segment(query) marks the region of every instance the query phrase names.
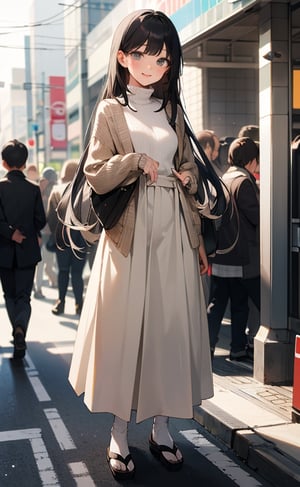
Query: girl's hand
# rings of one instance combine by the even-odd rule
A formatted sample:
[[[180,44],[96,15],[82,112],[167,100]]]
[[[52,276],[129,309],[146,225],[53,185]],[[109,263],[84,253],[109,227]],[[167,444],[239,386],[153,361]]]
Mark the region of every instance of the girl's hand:
[[[151,183],[153,183],[157,181],[159,163],[151,158],[147,156],[146,158],[146,162],[143,168],[143,172],[144,174],[149,176]]]
[[[175,176],[180,180],[183,186],[189,188],[189,187],[191,184],[191,180],[190,176],[188,172],[184,171],[181,173],[177,172],[173,167],[172,170],[172,171]]]
[[[200,272],[201,275],[206,274],[208,270],[209,264],[208,266],[208,261],[206,253],[202,236],[201,236],[200,240],[199,253]]]

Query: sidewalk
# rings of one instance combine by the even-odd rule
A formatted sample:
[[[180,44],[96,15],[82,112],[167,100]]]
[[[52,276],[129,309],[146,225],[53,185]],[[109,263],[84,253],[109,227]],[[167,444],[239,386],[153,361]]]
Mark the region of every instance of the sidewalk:
[[[195,408],[194,418],[209,431],[224,442],[229,447],[250,467],[256,471],[269,482],[279,487],[300,487],[300,424],[293,423],[291,418],[292,398],[292,387],[282,386],[271,386],[265,385],[253,379],[253,365],[229,361],[230,324],[223,323],[221,337],[216,350],[213,366],[215,396],[211,399],[205,400],[200,407]]]

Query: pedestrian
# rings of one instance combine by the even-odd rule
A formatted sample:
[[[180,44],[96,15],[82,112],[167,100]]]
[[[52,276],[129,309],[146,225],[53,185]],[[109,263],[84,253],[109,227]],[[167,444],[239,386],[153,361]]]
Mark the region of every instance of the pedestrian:
[[[220,144],[219,148],[219,152],[217,160],[215,161],[215,165],[219,168],[220,172],[219,174],[221,178],[222,177],[229,167],[228,160],[228,153],[230,145],[236,137],[230,136],[224,136],[219,139]]]
[[[154,417],[149,440],[149,449],[167,469],[176,470],[182,466],[183,456],[171,437],[168,427],[168,417],[192,418],[194,405],[213,395],[213,390],[206,311],[200,273],[206,271],[208,265],[200,230],[200,218],[193,195],[197,192],[198,174],[191,145],[186,133],[179,90],[179,76],[182,64],[182,53],[177,31],[168,17],[163,13],[147,9],[133,12],[122,21],[115,32],[110,53],[107,83],[98,106],[91,132],[89,151],[85,166],[86,179],[97,193],[105,193],[117,186],[139,180],[135,192],[120,220],[112,229],[102,231],[88,285],[72,358],[69,379],[78,396],[84,392],[84,401],[91,412],[108,412],[114,415],[110,443],[107,449],[107,460],[114,478],[121,479],[133,477],[135,466],[128,447],[127,430],[132,411],[136,412],[136,423]]]
[[[259,190],[254,175],[258,169],[259,161],[259,150],[257,145],[251,138],[243,137],[234,140],[229,147],[229,159],[230,167],[224,175],[223,180],[235,201],[238,216],[238,220],[234,218],[224,221],[219,229],[218,236],[221,248],[229,247],[233,240],[232,236],[239,235],[235,245],[227,254],[217,254],[211,259],[212,265],[212,270],[210,296],[210,302],[208,308],[208,318],[211,352],[212,358],[218,341],[218,336],[228,301],[230,298],[231,330],[230,360],[244,360],[253,357],[248,355],[246,329],[249,309],[248,304],[248,296],[252,299],[256,307],[260,310],[260,265],[259,242]]]
[[[238,138],[243,137],[248,137],[255,141],[255,142],[259,147],[260,135],[259,126],[254,124],[249,124],[251,125],[246,125],[241,127],[238,133]],[[258,170],[254,175],[256,179],[257,184],[259,184],[260,178],[259,167]]]
[[[55,249],[57,261],[58,273],[58,298],[52,309],[53,314],[58,315],[63,314],[65,310],[65,301],[67,293],[70,276],[71,278],[72,289],[75,300],[75,314],[80,315],[82,308],[84,287],[83,272],[86,260],[86,245],[80,233],[76,231],[72,232],[74,243],[80,248],[79,257],[69,245],[63,249],[56,245]],[[63,164],[60,177],[60,184],[55,185],[52,190],[49,197],[47,211],[47,221],[54,240],[56,239],[57,227],[59,223],[56,211],[57,206],[64,191],[67,185],[73,178],[76,172],[78,165],[78,161],[70,159]]]
[[[196,136],[198,141],[202,147],[207,156],[209,160],[214,166],[214,168],[219,176],[222,176],[223,172],[221,167],[219,167],[219,158],[218,160],[220,146],[220,142],[218,137],[213,130],[202,130],[197,132]]]
[[[255,305],[251,299],[248,300],[249,310],[248,321],[246,331],[248,342],[248,351],[249,355],[252,351],[252,356],[254,356],[254,339],[259,329],[260,325],[260,311]],[[260,135],[259,126],[254,124],[248,124],[240,127],[237,138],[244,137],[248,137],[255,141],[259,148],[260,140]],[[260,184],[260,165],[257,170],[254,174],[254,176],[258,185]]]
[[[28,155],[27,147],[20,141],[13,139],[6,143],[2,149],[2,163],[7,173],[0,181],[0,276],[7,313],[12,326],[12,332],[14,339],[14,359],[21,359],[25,356],[26,346],[25,340],[31,313],[31,294],[33,286],[36,265],[41,260],[40,245],[41,230],[47,224],[39,186],[25,177],[24,172]]]
[[[257,143],[259,143],[260,138],[259,131],[259,126],[254,124],[249,124],[241,127],[240,128],[237,137],[239,138],[244,137],[248,137],[255,141]]]
[[[47,223],[42,232],[42,236],[41,251],[42,259],[37,265],[35,277],[35,286],[34,297],[37,299],[44,299],[45,297],[42,289],[44,274],[45,273],[51,287],[57,287],[57,269],[55,258],[55,253],[47,250],[46,244],[49,239],[51,232],[48,224]],[[48,200],[53,187],[57,182],[57,174],[54,168],[49,166],[44,168],[42,172],[41,178],[39,183],[44,207],[45,212],[47,212]]]
[[[27,165],[26,166],[25,174],[27,178],[28,179],[35,182],[39,182],[39,177],[40,179],[39,172],[39,171],[36,164],[35,163],[31,163]]]

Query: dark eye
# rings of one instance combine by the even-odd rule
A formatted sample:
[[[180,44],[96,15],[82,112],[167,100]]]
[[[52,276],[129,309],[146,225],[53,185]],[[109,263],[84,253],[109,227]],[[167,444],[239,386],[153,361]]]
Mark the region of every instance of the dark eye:
[[[141,59],[143,55],[138,51],[134,51],[128,54],[135,60],[139,60]]]
[[[163,67],[169,67],[170,65],[170,61],[166,58],[158,58],[156,62],[158,66]]]

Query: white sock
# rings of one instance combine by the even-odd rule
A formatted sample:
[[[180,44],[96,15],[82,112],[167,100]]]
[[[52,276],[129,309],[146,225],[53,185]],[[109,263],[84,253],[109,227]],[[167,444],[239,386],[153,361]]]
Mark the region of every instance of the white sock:
[[[152,437],[155,442],[160,445],[164,445],[167,446],[171,448],[173,447],[173,440],[169,432],[168,427],[168,420],[169,418],[165,416],[155,416],[154,419],[152,429]]]
[[[111,432],[110,450],[115,453],[119,454],[124,458],[128,455],[129,451],[127,437],[127,422],[116,416],[115,417]]]
[[[154,419],[152,429],[152,439],[159,445],[169,446],[169,448],[173,448],[174,442],[172,437],[169,432],[168,427],[168,417],[164,416],[155,416]],[[175,454],[168,452],[163,453],[164,457],[170,462],[178,461],[182,460],[182,455],[179,449],[177,449]]]
[[[128,423],[120,418],[115,416],[114,422],[111,431],[111,439],[109,448],[111,452],[121,455],[125,459],[129,452],[127,436],[127,427]],[[113,468],[120,470],[125,470],[125,465],[121,463],[121,462],[117,460],[111,459],[110,462]],[[131,460],[128,465],[128,470],[132,471],[134,468],[133,462]]]

